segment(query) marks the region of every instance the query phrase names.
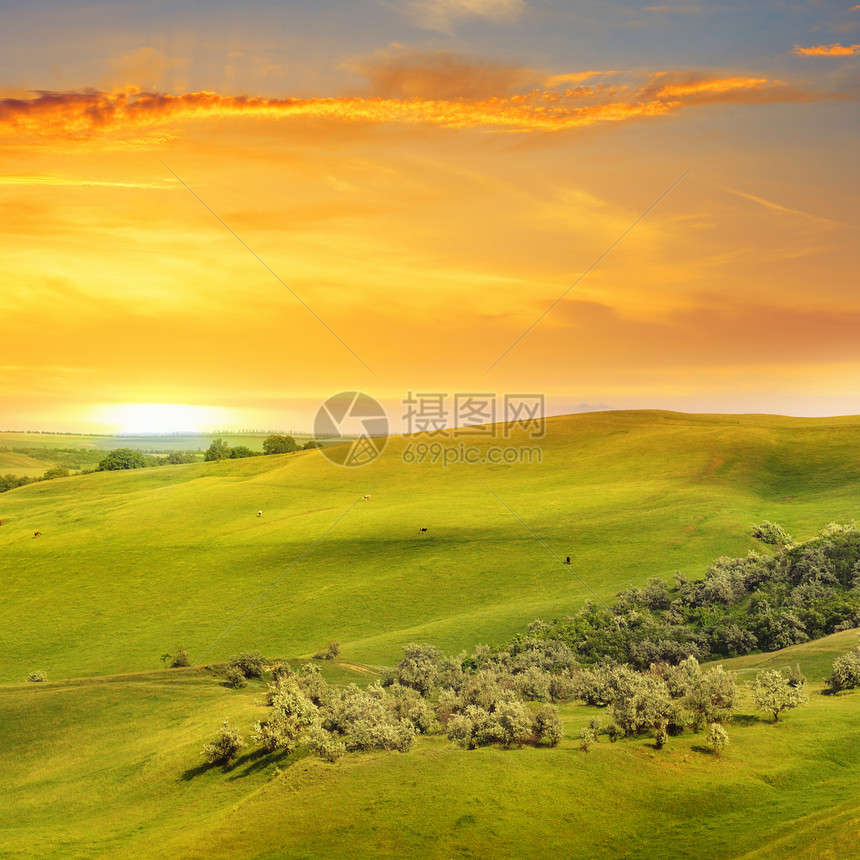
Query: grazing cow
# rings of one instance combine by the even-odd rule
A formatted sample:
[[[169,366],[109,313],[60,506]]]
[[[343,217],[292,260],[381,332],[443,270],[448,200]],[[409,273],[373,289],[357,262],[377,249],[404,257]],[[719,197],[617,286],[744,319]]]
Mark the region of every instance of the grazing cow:
[[[423,527],[422,527],[418,529],[420,533],[427,533],[428,529]]]
[[[566,558],[565,564],[570,565],[571,563],[571,558],[572,557],[568,556]]]
[[[3,522],[1,518],[0,521],[0,526],[2,526]]]
[[[41,532],[37,531],[34,534],[34,538],[41,536]]]
[[[367,501],[371,500],[371,495],[369,494],[365,494],[362,499],[363,501]]]

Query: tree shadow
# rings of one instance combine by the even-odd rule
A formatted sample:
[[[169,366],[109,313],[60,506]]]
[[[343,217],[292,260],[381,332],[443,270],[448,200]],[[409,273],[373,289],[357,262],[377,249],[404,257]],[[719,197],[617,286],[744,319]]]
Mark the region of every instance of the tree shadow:
[[[733,714],[731,720],[731,724],[739,726],[748,726],[757,724],[765,721],[763,718],[757,715],[743,714]]]
[[[225,767],[225,772],[230,773],[230,780],[243,779],[265,769],[273,764],[284,766],[290,765],[299,757],[282,749],[271,751],[263,749],[257,749],[237,758],[229,766]]]
[[[714,750],[712,748],[699,745],[695,745],[690,748],[692,752],[694,752],[705,755],[714,756],[716,755]]]
[[[203,774],[216,766],[215,763],[205,762],[195,767],[191,768],[184,771],[181,777],[183,781],[190,781],[194,778]]]

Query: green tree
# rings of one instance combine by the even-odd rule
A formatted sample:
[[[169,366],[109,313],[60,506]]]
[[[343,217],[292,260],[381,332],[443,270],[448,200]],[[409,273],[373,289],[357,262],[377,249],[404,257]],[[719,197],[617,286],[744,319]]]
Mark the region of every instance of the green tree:
[[[119,470],[130,469],[145,468],[147,464],[143,455],[139,452],[126,448],[120,448],[112,451],[99,462],[98,471]]]
[[[217,738],[203,747],[203,755],[210,764],[229,763],[246,744],[241,734],[235,729],[230,726],[226,719]]]
[[[61,466],[57,466],[47,469],[43,475],[43,480],[50,480],[58,478],[68,477],[70,474],[69,470]]]
[[[772,714],[775,723],[783,711],[799,707],[807,702],[806,683],[794,685],[788,673],[783,670],[766,669],[759,672],[753,681],[747,683],[756,705],[759,709]]]
[[[233,459],[253,457],[258,455],[258,453],[245,446],[240,445],[230,449],[229,457]]]
[[[737,695],[736,673],[725,671],[722,666],[718,666],[701,675],[698,679],[692,682],[689,690],[683,700],[684,705],[690,712],[692,725],[697,729],[707,723],[721,723],[727,719],[734,707]]]
[[[265,455],[291,453],[298,450],[298,445],[293,437],[289,435],[272,434],[266,438],[263,443],[263,450]]]
[[[219,437],[213,441],[204,454],[204,461],[218,461],[230,458],[231,456],[230,446]]]

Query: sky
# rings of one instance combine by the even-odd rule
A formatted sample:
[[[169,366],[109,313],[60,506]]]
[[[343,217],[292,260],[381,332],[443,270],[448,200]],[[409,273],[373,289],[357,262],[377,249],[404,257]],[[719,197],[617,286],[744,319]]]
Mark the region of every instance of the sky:
[[[0,428],[89,431],[309,427],[319,403],[336,392],[359,389],[386,403],[394,428],[403,427],[397,404],[414,393],[543,394],[549,412],[637,408],[820,415],[860,414],[860,308],[857,211],[860,200],[860,5],[844,2],[579,2],[568,0],[336,0],[227,3],[220,0],[4,3],[0,31]]]

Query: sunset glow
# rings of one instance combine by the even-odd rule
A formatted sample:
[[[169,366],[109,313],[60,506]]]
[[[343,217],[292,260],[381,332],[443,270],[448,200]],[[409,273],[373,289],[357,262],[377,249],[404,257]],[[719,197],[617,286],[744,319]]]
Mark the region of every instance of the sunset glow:
[[[0,46],[7,61],[0,85],[0,204],[4,217],[0,282],[0,423],[12,427],[153,432],[215,426],[310,427],[315,405],[336,391],[361,390],[393,403],[410,391],[544,392],[553,411],[597,407],[827,414],[860,411],[860,300],[857,285],[858,10],[835,2],[769,9],[493,0],[331,3],[323,10],[301,3],[201,4],[83,6],[49,0],[6,11]],[[38,43],[20,37],[38,27]]]

